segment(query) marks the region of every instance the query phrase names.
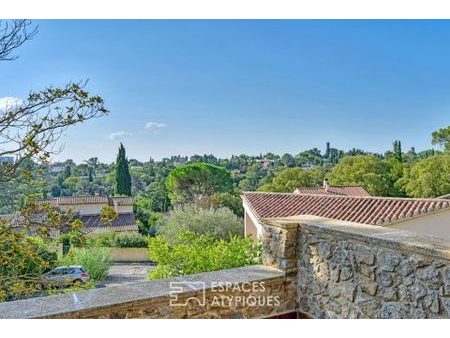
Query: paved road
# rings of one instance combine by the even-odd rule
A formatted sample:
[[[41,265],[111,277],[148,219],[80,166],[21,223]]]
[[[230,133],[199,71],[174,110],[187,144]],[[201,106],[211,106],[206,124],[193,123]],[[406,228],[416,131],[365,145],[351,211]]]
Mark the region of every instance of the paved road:
[[[143,262],[122,262],[120,263],[114,263],[109,270],[108,274],[105,278],[100,284],[108,287],[141,281],[145,281],[148,280],[148,272],[156,268],[155,264],[151,263]]]

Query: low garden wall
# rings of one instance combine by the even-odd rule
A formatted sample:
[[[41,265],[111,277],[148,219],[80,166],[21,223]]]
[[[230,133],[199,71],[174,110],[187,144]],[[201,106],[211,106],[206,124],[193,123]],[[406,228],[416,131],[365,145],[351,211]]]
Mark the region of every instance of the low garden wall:
[[[296,307],[296,291],[294,279],[286,277],[283,271],[263,266],[251,266],[239,268],[199,274],[163,280],[144,282],[54,296],[0,303],[0,318],[253,318],[270,317],[292,312]]]
[[[114,261],[119,262],[148,262],[150,261],[148,248],[120,248],[114,247],[112,248],[108,248],[112,256]]]

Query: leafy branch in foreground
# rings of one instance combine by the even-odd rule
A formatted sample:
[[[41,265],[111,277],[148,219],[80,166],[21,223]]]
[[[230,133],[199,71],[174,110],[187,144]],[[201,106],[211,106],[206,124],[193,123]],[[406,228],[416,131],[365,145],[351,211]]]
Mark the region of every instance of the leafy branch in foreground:
[[[0,170],[0,178],[11,176],[24,159],[32,158],[40,162],[46,162],[52,154],[56,153],[60,150],[55,148],[55,144],[60,138],[63,132],[70,126],[78,124],[90,119],[102,116],[108,113],[103,100],[100,96],[92,95],[84,89],[86,83],[69,83],[63,88],[49,87],[41,91],[30,93],[27,100],[23,101],[17,100],[6,105],[0,113],[0,156],[11,155],[16,157],[15,163],[10,165],[1,165]]]

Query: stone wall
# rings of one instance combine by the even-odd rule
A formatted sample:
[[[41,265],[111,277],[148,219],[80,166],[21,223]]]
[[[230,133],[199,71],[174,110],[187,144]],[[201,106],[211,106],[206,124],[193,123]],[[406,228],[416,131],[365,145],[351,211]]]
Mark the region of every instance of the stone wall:
[[[430,237],[387,228],[334,222],[315,221],[310,219],[306,225],[303,220],[298,233],[298,264],[297,268],[298,294],[298,310],[317,318],[450,318],[450,243]]]
[[[250,266],[240,268],[199,274],[163,280],[144,282],[67,294],[9,302],[0,304],[0,318],[259,318],[272,317],[292,312],[296,307],[296,294],[295,279],[286,277],[283,271],[263,266]]]

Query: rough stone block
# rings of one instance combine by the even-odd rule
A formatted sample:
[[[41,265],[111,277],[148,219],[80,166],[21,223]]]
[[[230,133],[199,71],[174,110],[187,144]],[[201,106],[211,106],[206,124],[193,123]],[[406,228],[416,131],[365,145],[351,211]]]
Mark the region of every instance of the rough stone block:
[[[368,278],[361,278],[360,287],[361,285],[361,290],[371,296],[375,296],[377,292],[378,288],[378,284],[372,280]]]
[[[368,265],[365,263],[361,263],[359,266],[359,272],[363,275],[373,280],[375,279],[375,276],[376,266],[372,266]]]
[[[393,279],[390,273],[385,271],[382,272],[378,274],[378,283],[379,283],[381,287],[385,288],[391,286],[393,283]]]

